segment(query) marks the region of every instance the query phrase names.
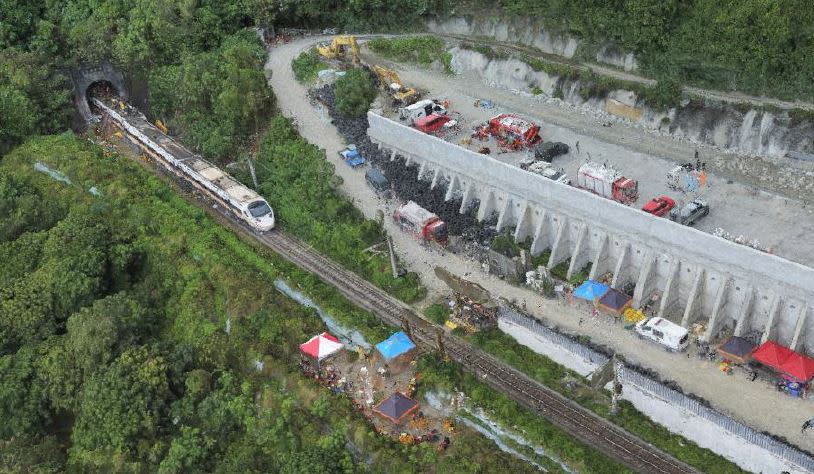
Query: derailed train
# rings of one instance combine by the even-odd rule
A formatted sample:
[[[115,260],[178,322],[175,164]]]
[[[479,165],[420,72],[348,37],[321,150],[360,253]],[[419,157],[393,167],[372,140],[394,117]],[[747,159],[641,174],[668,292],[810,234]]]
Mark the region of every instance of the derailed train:
[[[273,210],[265,199],[254,191],[243,185],[223,171],[185,148],[169,137],[148,121],[138,110],[115,99],[111,99],[112,108],[99,98],[92,98],[93,104],[110,117],[123,132],[136,141],[139,146],[144,152],[163,163],[173,171],[186,177],[212,194],[220,202],[231,209],[233,213],[253,228],[262,232],[272,230],[276,223]]]

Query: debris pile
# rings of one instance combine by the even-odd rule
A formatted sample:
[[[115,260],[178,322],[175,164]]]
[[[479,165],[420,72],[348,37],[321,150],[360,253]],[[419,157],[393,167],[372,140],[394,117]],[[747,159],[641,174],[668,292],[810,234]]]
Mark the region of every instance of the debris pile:
[[[764,246],[756,239],[751,240],[742,235],[736,236],[719,227],[715,229],[712,233],[714,236],[722,238],[738,244],[747,246],[760,251],[771,254],[772,250],[771,246]]]
[[[496,233],[493,224],[495,219],[487,219],[483,224],[476,220],[477,201],[473,202],[466,214],[459,213],[462,201],[460,197],[445,202],[446,189],[440,184],[431,190],[428,182],[418,182],[418,165],[405,166],[403,159],[399,157],[391,161],[389,152],[381,151],[367,136],[368,122],[366,116],[355,118],[346,117],[335,110],[335,85],[326,85],[311,91],[311,97],[320,102],[327,108],[334,124],[341,135],[350,143],[356,144],[357,150],[383,172],[389,181],[393,184],[396,195],[401,201],[413,201],[436,214],[447,224],[447,229],[450,235],[460,235],[478,242],[490,242]]]

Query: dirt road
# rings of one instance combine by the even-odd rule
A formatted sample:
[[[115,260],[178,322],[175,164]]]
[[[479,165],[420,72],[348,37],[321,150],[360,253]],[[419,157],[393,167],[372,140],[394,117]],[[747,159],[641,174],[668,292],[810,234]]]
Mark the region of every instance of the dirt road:
[[[553,54],[546,54],[536,48],[515,43],[503,42],[482,37],[478,37],[478,42],[529,55],[553,63],[568,65],[583,70],[590,70],[596,74],[611,77],[616,79],[648,85],[657,84],[656,80],[638,75],[632,72],[620,70],[611,66],[598,64],[593,62],[586,62],[582,63]],[[814,103],[803,101],[787,101],[770,97],[756,96],[738,92],[712,90],[689,86],[684,86],[683,91],[688,95],[736,104],[747,103],[757,107],[775,107],[783,109],[791,109],[814,110]],[[447,34],[438,35],[459,40],[470,40],[467,36]]]
[[[769,385],[723,374],[713,363],[666,352],[639,340],[621,327],[605,322],[592,320],[583,307],[572,307],[545,299],[524,288],[516,287],[483,272],[479,263],[463,259],[431,247],[425,247],[397,229],[390,219],[385,219],[385,228],[392,237],[399,256],[407,268],[418,273],[430,292],[429,300],[447,292],[445,285],[434,275],[433,268],[439,264],[456,274],[479,283],[493,294],[525,305],[530,313],[542,320],[571,332],[588,336],[596,343],[604,345],[622,354],[632,362],[662,374],[664,378],[676,380],[683,390],[705,398],[717,409],[733,416],[756,428],[782,436],[806,449],[814,449],[814,441],[800,434],[799,427],[803,420],[810,418],[814,409],[810,402],[790,398],[777,392]],[[325,112],[311,104],[306,96],[306,88],[295,81],[290,65],[292,59],[321,38],[311,36],[270,50],[266,70],[283,114],[296,120],[300,133],[310,142],[326,150],[327,157],[336,166],[336,172],[344,181],[340,188],[366,216],[373,218],[380,209],[387,215],[392,209],[392,205],[378,199],[364,183],[364,170],[353,170],[339,160],[337,154],[345,145]],[[755,407],[774,407],[769,410]],[[580,324],[582,319],[590,322]]]

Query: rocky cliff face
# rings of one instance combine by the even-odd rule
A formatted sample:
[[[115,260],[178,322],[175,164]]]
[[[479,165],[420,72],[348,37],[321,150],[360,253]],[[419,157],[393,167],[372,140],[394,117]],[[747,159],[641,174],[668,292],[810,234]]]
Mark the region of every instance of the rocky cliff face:
[[[572,58],[576,52],[579,42],[571,37],[550,32],[545,29],[537,22],[529,18],[501,19],[496,17],[484,18],[476,18],[472,16],[457,16],[442,20],[431,19],[427,24],[429,30],[436,33],[445,34],[487,37],[499,41],[503,41],[526,45],[536,48],[546,53],[559,55],[568,58]]]
[[[814,153],[814,125],[808,120],[796,120],[784,111],[769,111],[752,109],[718,102],[685,101],[681,106],[664,111],[655,110],[633,92],[626,90],[614,90],[602,97],[586,96],[583,90],[587,85],[580,79],[566,79],[537,70],[517,58],[491,59],[478,52],[458,47],[451,49],[453,69],[459,73],[474,73],[488,83],[504,88],[527,92],[535,89],[547,96],[560,98],[566,103],[579,107],[586,107],[600,113],[609,113],[609,119],[625,118],[635,125],[656,130],[699,143],[717,146],[724,150],[769,158],[773,161],[783,159],[790,152]]]

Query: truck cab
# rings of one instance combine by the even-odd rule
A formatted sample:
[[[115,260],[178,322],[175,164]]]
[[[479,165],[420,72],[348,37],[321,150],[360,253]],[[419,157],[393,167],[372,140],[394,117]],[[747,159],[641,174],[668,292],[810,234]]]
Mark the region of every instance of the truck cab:
[[[687,330],[679,325],[660,317],[649,317],[636,324],[635,331],[639,338],[648,340],[656,343],[662,346],[666,350],[676,352],[680,352],[686,349],[689,344],[689,334]]]
[[[624,204],[629,205],[636,201],[638,198],[638,182],[629,178],[621,177],[613,183],[613,200],[617,201]]]
[[[402,230],[413,234],[418,238],[425,241],[436,241],[445,246],[448,240],[448,236],[446,223],[433,213],[425,209],[413,201],[410,201],[398,207],[394,212],[393,216],[394,220]]]
[[[420,119],[434,114],[443,115],[447,115],[447,109],[440,103],[434,100],[428,99],[424,99],[406,107],[399,109],[399,118],[402,120],[407,120],[411,125]]]

